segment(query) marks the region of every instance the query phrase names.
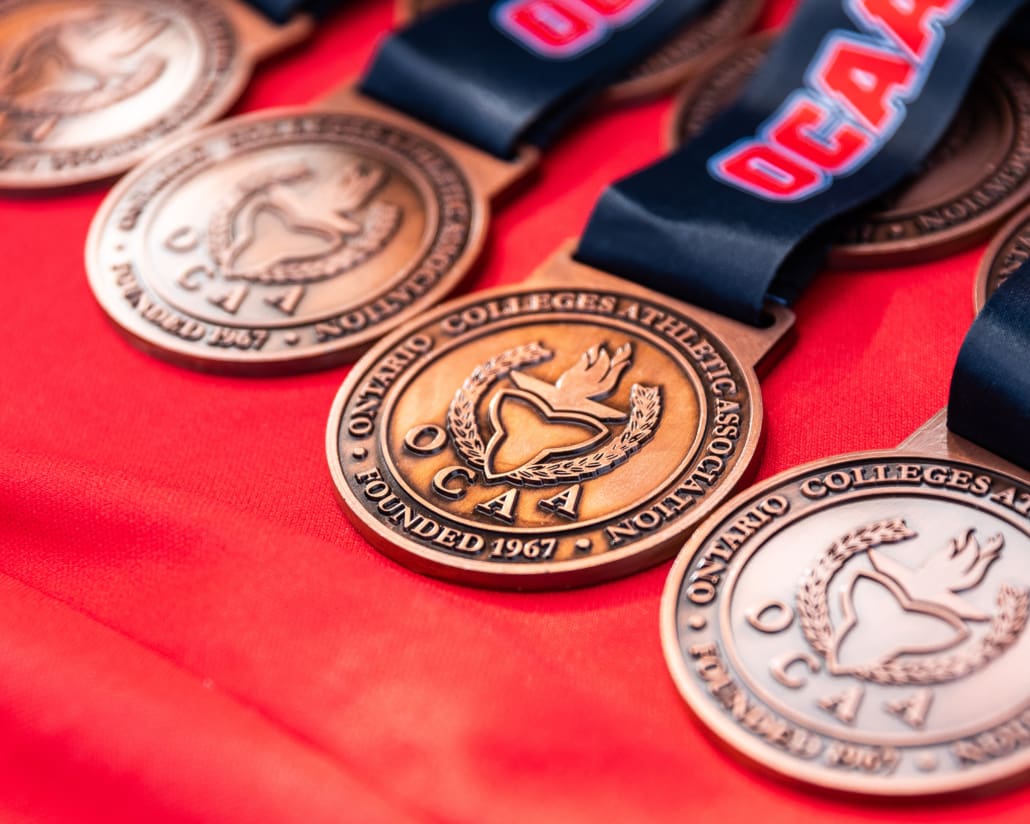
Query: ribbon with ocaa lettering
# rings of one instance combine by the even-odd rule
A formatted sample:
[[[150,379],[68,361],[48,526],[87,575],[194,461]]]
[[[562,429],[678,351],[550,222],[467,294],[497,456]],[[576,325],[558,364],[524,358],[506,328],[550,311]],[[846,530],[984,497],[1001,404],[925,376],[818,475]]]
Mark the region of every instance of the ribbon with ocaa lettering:
[[[1027,367],[1027,356],[1030,351],[1030,262],[1026,262],[1002,283],[984,306],[968,333],[960,351],[952,379],[948,408],[948,426],[955,433],[1030,471],[1030,371]]]
[[[598,202],[576,254],[581,261],[750,323],[759,323],[766,298],[794,301],[821,261],[838,218],[891,188],[916,169],[947,129],[992,39],[1025,0],[806,0],[754,79],[734,105],[695,140],[667,158],[611,186]]]
[[[499,157],[511,157],[521,142],[542,142],[626,69],[663,43],[670,35],[710,5],[713,0],[470,0],[433,12],[385,41],[361,84],[361,91]]]

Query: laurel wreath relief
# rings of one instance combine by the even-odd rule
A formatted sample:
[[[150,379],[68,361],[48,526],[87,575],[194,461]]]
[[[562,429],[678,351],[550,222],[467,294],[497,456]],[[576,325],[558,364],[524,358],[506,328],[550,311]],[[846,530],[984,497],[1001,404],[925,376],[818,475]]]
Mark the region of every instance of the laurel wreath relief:
[[[383,248],[396,231],[401,219],[401,208],[393,203],[373,202],[367,206],[367,213],[361,222],[363,238],[358,242],[341,244],[340,248],[322,255],[286,258],[271,265],[251,270],[238,270],[232,260],[238,211],[247,200],[263,193],[275,186],[289,186],[314,177],[315,173],[306,163],[287,165],[257,174],[239,184],[236,191],[216,208],[208,223],[208,244],[212,258],[226,280],[242,280],[267,285],[308,284],[330,279],[363,263]]]
[[[504,480],[531,486],[545,486],[574,481],[607,473],[625,461],[651,438],[659,420],[661,411],[661,397],[659,388],[634,384],[631,388],[631,411],[628,424],[618,436],[603,447],[587,455],[560,461],[532,464],[507,473]],[[511,371],[552,359],[553,353],[537,342],[507,350],[478,367],[460,387],[448,410],[447,426],[456,448],[469,465],[481,470],[485,467],[486,448],[479,433],[475,411],[478,401],[495,381],[505,378]]]
[[[954,654],[921,659],[894,659],[848,670],[856,677],[880,684],[928,684],[949,681],[973,672],[998,656],[1016,641],[1026,624],[1030,610],[1030,592],[1004,583],[1000,589],[997,600],[998,610],[987,632],[977,645]],[[825,657],[831,653],[834,633],[827,601],[828,584],[841,567],[854,555],[884,544],[896,543],[917,536],[902,519],[892,519],[869,524],[847,534],[831,545],[802,581],[796,600],[800,625],[806,638],[813,648]]]

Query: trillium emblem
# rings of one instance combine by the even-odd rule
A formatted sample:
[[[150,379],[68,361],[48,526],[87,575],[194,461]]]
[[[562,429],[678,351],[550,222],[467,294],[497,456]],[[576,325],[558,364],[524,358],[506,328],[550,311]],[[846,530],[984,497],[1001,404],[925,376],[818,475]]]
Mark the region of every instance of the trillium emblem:
[[[388,172],[380,163],[355,157],[344,163],[335,176],[323,181],[307,163],[284,164],[240,183],[234,193],[213,214],[207,231],[211,253],[224,280],[268,284],[305,284],[332,278],[366,261],[383,248],[399,227],[402,216],[400,207],[375,197],[387,182]]]
[[[167,61],[159,55],[148,52],[147,48],[169,25],[167,18],[144,11],[119,9],[101,11],[48,25],[36,31],[0,65],[0,133],[13,132],[24,142],[40,143],[49,136],[62,117],[87,114],[109,107],[134,95],[153,84],[166,69]]]
[[[552,358],[553,353],[536,343],[505,352],[478,368],[457,393],[448,413],[448,425],[455,447],[469,465],[481,470],[487,481],[533,486],[546,486],[576,482],[607,473],[629,458],[652,436],[661,416],[661,395],[657,388],[634,384],[630,391],[631,409],[623,410],[602,402],[616,392],[623,374],[632,365],[632,346],[623,343],[611,354],[604,343],[590,348],[552,384],[522,370]],[[511,385],[500,388],[489,401],[487,412],[491,434],[485,445],[477,419],[477,403],[496,381],[508,376]]]
[[[527,466],[581,453],[594,447],[610,436],[610,428],[604,423],[626,421],[628,414],[598,402],[611,395],[630,360],[631,348],[625,344],[611,357],[604,346],[591,348],[552,385],[522,372],[513,372],[510,377],[517,389],[503,389],[492,398],[489,411],[493,434],[486,447],[484,471],[488,479],[496,479]]]
[[[917,567],[909,567],[884,552],[881,547],[918,537],[903,520],[892,520],[867,525],[839,539],[804,577],[797,599],[802,630],[810,644],[825,657],[829,672],[886,684],[947,682],[983,667],[1015,642],[1027,624],[1030,592],[1004,583],[996,596],[997,611],[992,617],[962,595],[981,586],[992,564],[1002,555],[1004,536],[990,536],[982,545],[972,529],[967,529]],[[835,627],[830,615],[829,584],[836,577],[842,618]],[[870,567],[852,565],[848,562],[864,552]],[[974,633],[974,625],[989,623],[986,632]],[[890,632],[870,630],[890,626]]]

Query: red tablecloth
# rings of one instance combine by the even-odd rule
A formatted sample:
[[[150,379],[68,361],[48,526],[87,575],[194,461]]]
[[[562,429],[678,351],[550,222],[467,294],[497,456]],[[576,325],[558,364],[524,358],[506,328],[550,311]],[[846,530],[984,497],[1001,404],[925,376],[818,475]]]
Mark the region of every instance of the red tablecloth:
[[[82,265],[85,231],[106,190],[0,202],[0,387],[0,807],[6,820],[272,822],[360,821],[567,822],[1025,821],[1030,787],[976,802],[873,806],[805,792],[746,769],[705,737],[676,692],[661,655],[657,606],[669,564],[608,585],[560,594],[515,595],[465,589],[421,577],[383,558],[358,537],[336,504],[322,445],[328,409],[346,368],[298,378],[255,380],[212,377],[163,364],[134,350],[116,333],[92,298]],[[823,274],[797,307],[799,339],[763,384],[769,428],[759,476],[832,453],[894,445],[944,405],[952,362],[970,319],[976,251],[905,270]],[[484,265],[466,289],[520,280],[564,239],[577,233],[604,185],[661,153],[667,100],[608,114],[579,129],[546,155],[538,182],[496,217]],[[261,69],[238,110],[310,101],[359,72],[394,17],[388,0],[348,6],[305,47]],[[779,21],[789,3],[775,1],[764,23]]]

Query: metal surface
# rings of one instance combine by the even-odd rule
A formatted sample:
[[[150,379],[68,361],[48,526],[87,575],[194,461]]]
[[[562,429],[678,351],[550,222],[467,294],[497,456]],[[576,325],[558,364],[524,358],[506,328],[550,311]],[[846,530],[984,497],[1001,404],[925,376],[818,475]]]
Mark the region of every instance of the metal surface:
[[[978,313],[995,290],[1030,257],[1030,208],[1025,208],[1015,215],[994,237],[988,246],[980,263],[974,288],[974,311]]]
[[[615,104],[645,99],[666,93],[707,67],[727,45],[751,29],[761,13],[763,0],[719,0],[712,9],[684,27],[643,61],[629,70],[601,95],[601,104]],[[452,4],[456,0],[398,0],[398,18],[404,24],[426,13]]]
[[[91,286],[103,308],[132,341],[157,355],[198,369],[245,374],[269,374],[316,369],[351,359],[393,327],[439,301],[475,263],[483,243],[490,196],[498,194],[533,163],[533,154],[505,164],[453,141],[353,93],[338,93],[332,100],[343,109],[281,109],[226,120],[178,142],[130,174],[110,194],[91,226],[86,257]]]
[[[790,779],[853,793],[906,796],[978,790],[1024,777],[1030,766],[1030,694],[1025,675],[1030,664],[1030,475],[946,432],[942,413],[895,452],[869,452],[828,459],[782,473],[734,498],[695,533],[672,568],[663,597],[661,625],[665,655],[678,687],[699,719],[743,756]]]
[[[247,82],[255,61],[295,43],[310,30],[310,21],[303,17],[277,28],[238,2],[203,0],[0,0],[0,188],[13,190],[61,187],[107,178],[121,173],[150,155],[161,141],[216,119],[232,105]]]
[[[514,589],[549,589],[593,583],[633,572],[668,557],[691,529],[746,477],[759,443],[762,415],[759,389],[753,369],[781,342],[793,322],[790,313],[777,309],[771,327],[754,329],[655,294],[573,261],[571,244],[553,256],[529,282],[452,301],[411,322],[375,347],[351,372],[334,401],[327,430],[327,457],[343,506],[360,531],[385,554],[421,572],[469,584]]]
[[[829,265],[843,268],[905,265],[943,257],[982,241],[1030,196],[1030,76],[1024,63],[1006,52],[986,62],[950,129],[915,177],[849,220],[839,241],[830,250]],[[674,147],[696,135],[737,96],[750,77],[759,70],[775,36],[764,33],[745,40],[687,86],[678,100],[669,130],[669,142]]]

